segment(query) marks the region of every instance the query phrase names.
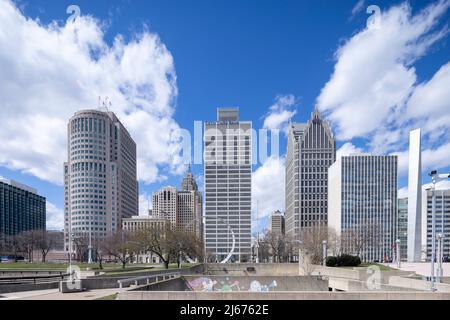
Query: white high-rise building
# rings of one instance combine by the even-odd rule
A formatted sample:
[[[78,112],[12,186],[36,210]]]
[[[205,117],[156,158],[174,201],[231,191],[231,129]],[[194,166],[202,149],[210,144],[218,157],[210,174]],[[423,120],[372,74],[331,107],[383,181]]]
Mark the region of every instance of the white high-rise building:
[[[205,122],[204,133],[204,153],[205,201],[205,237],[206,253],[210,261],[227,262],[245,262],[251,259],[251,201],[252,151],[252,121],[239,121],[239,108],[219,108],[217,114],[217,122]]]
[[[70,120],[68,126],[68,162],[64,163],[65,203],[64,217],[65,221],[65,250],[69,250],[69,235],[80,236],[86,236],[90,234],[92,239],[102,239],[121,229],[123,218],[128,218],[134,215],[138,215],[138,187],[136,167],[136,145],[128,132],[114,113],[95,110],[85,110],[76,113]]]
[[[409,166],[408,191],[408,243],[407,248],[408,262],[417,262],[421,261],[422,241],[421,237],[422,237],[421,223],[422,219],[421,214],[421,190],[422,186],[421,179],[421,130],[419,129],[410,132]]]
[[[450,257],[450,189],[440,189],[438,186],[436,190],[435,217],[435,225],[436,235],[443,234],[443,257]],[[422,218],[421,222],[422,236],[421,235],[422,241],[421,245],[422,249],[422,258],[431,261],[432,247],[432,190],[422,190]]]
[[[397,156],[374,156],[360,154],[340,157],[329,169],[328,191],[328,226],[336,231],[337,235],[342,237],[342,248],[344,253],[359,255],[363,261],[372,262],[377,261],[381,262],[393,258],[393,249],[397,235]]]

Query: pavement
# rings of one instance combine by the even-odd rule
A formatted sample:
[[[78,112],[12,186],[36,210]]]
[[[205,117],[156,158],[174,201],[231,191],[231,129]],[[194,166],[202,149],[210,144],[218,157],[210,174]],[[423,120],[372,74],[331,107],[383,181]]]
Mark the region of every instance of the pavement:
[[[3,300],[93,300],[115,294],[119,292],[118,288],[113,289],[103,289],[86,291],[82,292],[72,293],[66,293],[64,294],[60,293],[58,289],[43,290],[22,292],[7,293],[0,295],[0,301]]]
[[[403,262],[402,261],[400,270],[405,271],[412,271],[420,275],[427,276],[431,276],[431,264],[430,262],[426,262],[412,263]],[[443,263],[443,276],[446,277],[450,277],[450,263]],[[397,269],[397,265],[398,264],[395,263],[391,264],[386,264],[390,267],[395,268]],[[436,269],[437,267],[437,262],[435,265]]]

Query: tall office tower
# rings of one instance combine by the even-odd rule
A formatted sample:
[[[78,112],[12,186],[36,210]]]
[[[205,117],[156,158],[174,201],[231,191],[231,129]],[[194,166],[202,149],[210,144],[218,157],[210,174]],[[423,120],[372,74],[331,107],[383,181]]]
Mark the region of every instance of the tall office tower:
[[[113,113],[94,110],[84,110],[76,113],[70,120],[68,126],[68,161],[64,165],[65,197],[65,249],[69,251],[69,234],[76,236],[91,236],[91,238],[102,239],[121,229],[123,218],[127,218],[138,214],[138,186],[136,168],[136,145],[126,129]]]
[[[436,190],[435,215],[435,230],[436,235],[443,234],[443,257],[450,257],[450,189],[439,189],[438,186]],[[421,222],[422,226],[422,250],[428,261],[431,261],[432,249],[432,190],[422,190],[422,218]],[[436,251],[438,247],[436,240]]]
[[[164,187],[158,191],[153,193],[153,203],[152,201],[153,209],[152,213],[154,217],[166,219],[170,222],[172,227],[175,227],[177,224],[177,208],[178,204],[177,197],[177,191],[176,187],[166,186],[168,187]]]
[[[251,252],[251,186],[252,164],[252,121],[239,121],[239,108],[219,108],[217,112],[217,122],[205,122],[204,143],[205,211],[205,239],[206,251],[210,260],[222,262],[244,262],[250,260]]]
[[[341,157],[329,168],[328,221],[329,227],[335,230],[338,236],[341,236],[344,253],[355,254],[359,255],[364,262],[384,261],[393,257],[393,249],[397,236],[397,171],[398,161],[397,156],[375,156],[362,154]]]
[[[198,238],[202,239],[203,235],[202,206],[202,196],[198,189],[195,179],[190,169],[182,181],[182,190],[178,191],[175,187],[164,187],[153,194],[153,208],[152,213],[154,217],[170,221],[172,228],[180,228],[195,234]]]
[[[272,234],[276,235],[280,235],[280,236],[285,234],[285,219],[283,214],[279,211],[274,211],[270,216],[269,225],[269,229]]]
[[[397,230],[398,238],[400,241],[400,255],[402,260],[407,260],[407,245],[408,245],[407,241],[408,237],[407,238],[408,232],[408,198],[399,198],[398,201],[398,221],[397,225],[398,231]]]
[[[410,132],[409,166],[408,189],[408,262],[417,262],[421,261],[422,242],[421,235],[422,237],[421,222],[422,219],[421,214],[421,190],[422,186],[421,179],[421,130],[419,129]]]
[[[190,167],[189,168],[188,172],[182,180],[182,190],[178,192],[178,209],[177,214],[178,222],[178,226],[190,232],[195,233],[198,238],[203,239],[203,210],[202,195],[200,191],[198,191],[198,187]]]
[[[286,220],[286,234],[290,236],[298,238],[302,230],[317,226],[327,227],[327,215],[328,211],[327,198],[327,194],[328,168],[336,161],[336,142],[329,123],[323,120],[317,109],[312,114],[311,119],[305,124],[291,124],[289,128],[287,153],[286,160],[285,194]]]
[[[12,180],[0,179],[0,242],[7,241],[9,237],[14,236],[25,231],[46,230],[46,199],[38,195],[37,190]]]

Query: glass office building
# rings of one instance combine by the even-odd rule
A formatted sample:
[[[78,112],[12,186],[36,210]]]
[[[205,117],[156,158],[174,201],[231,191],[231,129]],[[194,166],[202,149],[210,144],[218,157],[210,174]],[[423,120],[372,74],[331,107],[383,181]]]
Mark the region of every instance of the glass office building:
[[[46,199],[43,197],[37,194],[37,190],[11,180],[0,179],[0,237],[2,238],[16,235],[24,231],[37,230],[45,230],[46,226]]]

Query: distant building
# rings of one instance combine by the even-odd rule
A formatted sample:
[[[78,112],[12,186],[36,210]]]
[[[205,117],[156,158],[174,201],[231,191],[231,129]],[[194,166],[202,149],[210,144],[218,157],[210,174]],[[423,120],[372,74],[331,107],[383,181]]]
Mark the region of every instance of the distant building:
[[[149,216],[133,216],[129,218],[124,218],[122,221],[122,230],[133,233],[139,232],[147,230],[160,230],[162,235],[166,227],[169,222],[164,218],[156,218]],[[152,252],[140,252],[137,256],[134,262],[139,263],[161,263],[161,258]]]
[[[285,233],[285,219],[283,214],[279,211],[275,211],[270,215],[269,226],[269,231],[273,234],[280,235],[284,235]]]
[[[172,227],[176,227],[194,233],[199,239],[203,239],[202,197],[199,191],[191,170],[190,169],[183,179],[182,186],[182,190],[178,191],[175,187],[164,187],[153,194],[153,208],[152,213],[153,217],[169,220]]]
[[[138,214],[138,188],[136,162],[136,145],[127,130],[119,120],[114,113],[95,110],[78,111],[69,121],[68,128],[68,161],[64,165],[65,199],[65,250],[69,251],[69,234],[84,236],[91,234],[92,238],[100,240],[115,233],[121,228],[122,220]]]
[[[339,158],[329,169],[329,179],[328,183],[329,189],[328,199],[329,213],[328,225],[338,233],[343,239],[343,248],[347,253],[358,254],[363,261],[370,262],[391,260],[393,256],[393,250],[397,236],[397,171],[398,161],[397,156],[350,155]]]
[[[328,168],[336,161],[336,143],[330,124],[322,119],[319,112],[316,108],[307,124],[291,124],[289,127],[287,153],[286,157],[285,200],[286,214],[285,212],[286,226],[286,234],[292,237],[299,238],[302,230],[314,227],[327,227],[328,206],[327,202],[328,186]]]
[[[239,108],[218,108],[217,113],[217,121],[205,123],[204,132],[204,166],[205,188],[205,237],[206,253],[210,261],[227,262],[246,262],[251,260],[251,228],[252,140],[252,121],[239,121]]]
[[[398,230],[398,238],[400,241],[400,255],[402,260],[407,260],[407,249],[408,241],[407,243],[408,231],[408,198],[402,198],[398,200],[398,222],[397,226]]]
[[[450,257],[450,189],[442,190],[436,189],[435,217],[435,230],[436,236],[440,233],[442,233],[444,237],[443,254],[444,257]],[[422,247],[422,251],[425,255],[427,260],[431,262],[432,246],[432,190],[423,190],[422,193]]]
[[[36,230],[46,230],[46,199],[38,194],[37,190],[12,180],[0,179],[0,242],[4,236],[5,237],[13,236],[25,231]]]

